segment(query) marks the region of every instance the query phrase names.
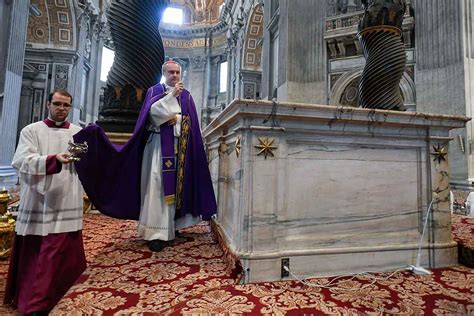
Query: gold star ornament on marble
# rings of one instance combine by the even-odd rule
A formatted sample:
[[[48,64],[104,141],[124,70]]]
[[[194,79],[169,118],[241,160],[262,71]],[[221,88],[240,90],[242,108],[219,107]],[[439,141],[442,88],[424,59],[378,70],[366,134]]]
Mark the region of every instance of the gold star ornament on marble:
[[[235,146],[235,150],[237,158],[239,158],[241,151],[241,140],[240,136],[236,139]]]
[[[274,157],[273,150],[277,149],[277,147],[273,146],[274,140],[267,137],[263,138],[258,138],[259,144],[254,146],[256,148],[261,150],[256,154],[259,155],[263,154],[265,158],[266,159],[268,155],[272,155],[270,156]]]
[[[220,144],[218,149],[219,155],[224,155],[228,153],[228,145],[223,142],[221,143]]]
[[[433,151],[431,153],[432,156],[434,161],[438,161],[439,164],[442,161],[446,161],[446,157],[448,153],[448,151],[446,147],[439,144],[431,146],[433,147]]]

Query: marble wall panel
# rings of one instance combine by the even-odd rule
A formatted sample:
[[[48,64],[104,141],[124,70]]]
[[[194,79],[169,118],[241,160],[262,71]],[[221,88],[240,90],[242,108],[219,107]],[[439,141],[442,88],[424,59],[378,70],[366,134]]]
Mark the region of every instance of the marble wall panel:
[[[285,213],[278,214],[278,221],[283,223],[281,231],[287,248],[291,249],[295,241],[301,246],[300,235],[308,235],[308,247],[321,246],[339,247],[356,245],[363,242],[369,242],[373,245],[382,245],[395,241],[394,237],[379,239],[375,237],[394,233],[396,240],[413,241],[413,236],[417,235],[420,186],[420,177],[422,165],[419,159],[419,148],[394,148],[372,147],[367,145],[319,143],[317,144],[290,144],[286,161],[287,167],[286,187],[288,208]],[[388,220],[392,225],[387,225]]]

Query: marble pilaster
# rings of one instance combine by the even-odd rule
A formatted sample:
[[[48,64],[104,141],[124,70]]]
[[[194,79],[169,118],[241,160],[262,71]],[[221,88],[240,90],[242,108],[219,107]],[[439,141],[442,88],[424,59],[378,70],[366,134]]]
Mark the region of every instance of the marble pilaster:
[[[90,44],[86,48],[86,43],[90,30],[90,26],[91,12],[86,9],[79,9],[79,17],[77,22],[78,34],[78,51],[73,68],[71,77],[70,90],[75,99],[73,103],[73,108],[71,112],[72,116],[69,119],[74,122],[80,122],[85,123],[86,118],[87,98],[86,94],[88,79],[88,74],[90,67],[87,61],[90,56],[90,52],[86,51],[86,49],[90,49]]]
[[[207,78],[206,109],[207,110],[203,111],[202,126],[207,125],[217,114],[221,109],[218,102],[219,88],[219,65],[221,61],[221,56],[215,56],[208,59],[208,65],[207,69],[208,73],[206,76]]]
[[[0,182],[5,178],[16,175],[10,165],[15,149],[20,99],[21,95],[23,63],[25,52],[26,30],[27,25],[29,1],[19,0],[14,0],[7,3],[2,3],[2,21],[6,21],[7,25],[3,25],[7,31],[3,33],[6,37],[2,43],[6,43],[2,50],[4,53],[0,56],[3,60],[0,72],[1,82],[0,91],[0,119],[1,123],[0,128],[0,133],[2,140],[0,143]]]
[[[185,83],[186,87],[191,93],[195,103],[198,116],[201,121],[204,101],[205,87],[206,61],[205,57],[199,56],[190,56],[189,61],[189,69],[186,73],[185,78]]]
[[[474,10],[466,1],[456,1],[451,4],[441,0],[426,1],[418,0],[411,1],[416,14],[415,43],[415,53],[417,57],[415,68],[416,72],[416,103],[417,111],[425,112],[472,116],[473,111],[474,81],[472,77],[474,73],[473,52],[472,45],[473,35],[472,31],[474,24],[472,18]],[[450,152],[451,183],[457,187],[463,189],[471,187],[474,180],[474,163],[470,151],[474,129],[472,122],[468,122],[466,129],[452,130],[451,136],[457,138],[462,137],[468,149],[463,151],[457,145]]]
[[[240,81],[240,98],[247,99],[260,99],[261,95],[261,79],[262,75],[261,71],[249,70],[241,69],[239,73]]]
[[[101,83],[100,79],[101,59],[103,47],[103,38],[94,34],[92,37],[93,41],[92,42],[90,57],[90,63],[92,67],[88,77],[87,88],[87,95],[85,113],[85,124],[92,123],[98,117],[100,96],[100,89]]]
[[[269,75],[262,77],[263,94],[271,100],[274,88],[278,88],[278,101],[307,102],[323,104],[327,103],[326,56],[326,46],[324,42],[316,39],[324,38],[324,23],[320,23],[325,19],[327,0],[279,0],[279,7],[274,15],[270,15],[265,11],[265,22],[264,43],[261,60],[268,59],[263,66],[263,71],[269,68]],[[273,26],[274,20],[277,25]],[[267,11],[267,5],[264,10]]]

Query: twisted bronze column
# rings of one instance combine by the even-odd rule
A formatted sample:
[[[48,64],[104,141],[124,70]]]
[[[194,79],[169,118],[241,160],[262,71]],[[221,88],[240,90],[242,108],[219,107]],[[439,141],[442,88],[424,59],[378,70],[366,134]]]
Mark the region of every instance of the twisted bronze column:
[[[360,107],[394,110],[404,110],[403,100],[399,86],[400,80],[404,72],[406,60],[406,55],[404,45],[401,39],[401,29],[405,7],[405,0],[363,0],[364,10],[364,15],[359,22],[359,29],[358,38],[361,44],[366,60],[366,64],[359,82],[358,98]]]
[[[162,41],[159,31],[159,24],[163,12],[170,0],[112,0],[107,13],[107,17],[115,50],[115,57],[113,65],[109,73],[104,94],[104,102],[100,114],[99,124],[108,132],[132,132],[144,97],[148,88],[159,82],[161,75],[161,67],[164,61],[164,50]]]

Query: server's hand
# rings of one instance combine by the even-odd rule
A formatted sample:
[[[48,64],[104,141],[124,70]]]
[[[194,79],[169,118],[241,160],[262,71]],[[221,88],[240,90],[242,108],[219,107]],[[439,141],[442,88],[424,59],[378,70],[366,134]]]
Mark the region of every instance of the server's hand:
[[[72,162],[70,159],[71,158],[71,154],[67,153],[60,153],[56,155],[56,159],[61,163],[64,164],[68,164]]]

